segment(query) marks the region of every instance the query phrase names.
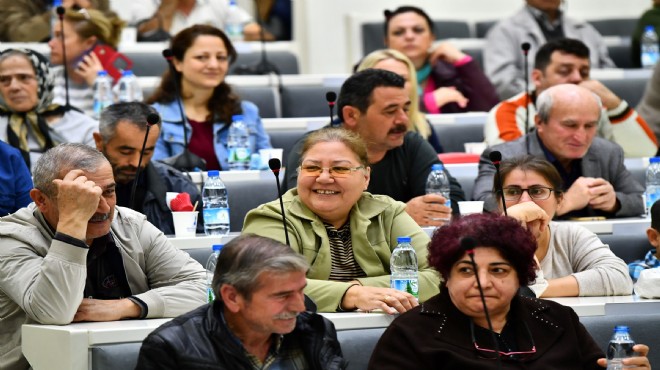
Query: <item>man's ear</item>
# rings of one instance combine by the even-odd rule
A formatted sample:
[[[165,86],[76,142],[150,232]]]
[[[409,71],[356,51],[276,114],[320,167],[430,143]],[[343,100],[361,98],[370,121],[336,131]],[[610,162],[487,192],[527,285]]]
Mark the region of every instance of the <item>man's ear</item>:
[[[43,214],[44,210],[48,207],[47,201],[46,203],[47,197],[41,190],[34,188],[32,189],[31,189],[29,194],[31,198],[36,205]]]
[[[530,78],[536,89],[539,89],[543,78],[543,72],[539,69],[534,68],[531,72],[530,77]]]
[[[360,116],[360,111],[356,108],[352,106],[347,105],[342,108],[343,123],[347,128],[352,129],[356,129]]]
[[[243,305],[244,300],[241,294],[232,286],[227,284],[223,284],[220,288],[219,292],[225,307],[231,312],[234,313],[238,313]]]
[[[104,147],[103,142],[103,140],[99,132],[93,132],[93,137],[95,142],[96,148],[98,151],[103,152]]]

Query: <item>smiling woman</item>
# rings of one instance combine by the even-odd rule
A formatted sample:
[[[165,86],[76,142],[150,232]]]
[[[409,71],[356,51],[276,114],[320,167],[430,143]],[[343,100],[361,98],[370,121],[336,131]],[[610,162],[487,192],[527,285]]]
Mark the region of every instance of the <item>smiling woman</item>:
[[[411,294],[390,289],[390,274],[389,265],[391,252],[397,246],[397,236],[410,236],[419,260],[419,297],[422,302],[438,292],[438,275],[426,263],[428,236],[405,211],[405,205],[386,196],[371,194],[365,191],[369,183],[370,175],[365,144],[356,134],[341,128],[325,128],[309,134],[303,143],[297,187],[288,191],[283,197],[286,224],[292,248],[306,257],[311,266],[307,274],[308,282],[306,292],[317,304],[320,311],[325,312],[360,309],[365,310],[381,309],[388,313],[405,312],[418,304]],[[282,227],[282,213],[278,200],[263,205],[247,214],[243,231],[269,237],[281,241],[285,239]]]

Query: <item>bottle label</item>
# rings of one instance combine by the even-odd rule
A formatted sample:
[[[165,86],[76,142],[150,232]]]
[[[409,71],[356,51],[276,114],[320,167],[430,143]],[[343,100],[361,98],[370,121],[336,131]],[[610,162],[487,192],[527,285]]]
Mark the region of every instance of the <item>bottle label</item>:
[[[646,211],[649,212],[651,208],[656,201],[660,199],[660,190],[657,190],[653,191],[648,191],[645,193],[646,203]]]
[[[204,209],[203,212],[204,224],[229,224],[229,208],[211,208],[209,209]]]
[[[418,279],[391,279],[391,288],[409,293],[418,299]]]

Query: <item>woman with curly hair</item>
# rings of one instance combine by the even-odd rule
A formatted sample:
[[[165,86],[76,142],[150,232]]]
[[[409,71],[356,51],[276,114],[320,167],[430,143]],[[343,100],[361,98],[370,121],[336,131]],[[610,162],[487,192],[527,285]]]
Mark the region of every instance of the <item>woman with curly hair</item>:
[[[228,137],[233,115],[242,114],[249,133],[250,153],[256,152],[260,149],[271,148],[270,140],[263,127],[257,106],[251,102],[243,101],[235,94],[225,80],[229,65],[235,61],[237,53],[227,36],[219,29],[206,25],[195,25],[181,31],[172,38],[170,45],[173,56],[174,74],[169,70],[163,74],[160,86],[147,101],[161,114],[162,128],[153,159],[162,159],[176,155],[184,150],[184,123],[187,128],[190,151],[205,160],[207,170],[228,170]],[[183,122],[177,99],[181,99],[187,122]],[[176,85],[178,79],[181,96],[176,95]]]

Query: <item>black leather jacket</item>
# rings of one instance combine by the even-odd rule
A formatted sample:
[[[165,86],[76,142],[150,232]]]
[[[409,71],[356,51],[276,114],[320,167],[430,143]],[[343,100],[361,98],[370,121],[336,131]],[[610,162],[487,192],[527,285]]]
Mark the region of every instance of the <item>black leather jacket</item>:
[[[193,370],[205,369],[252,370],[251,364],[243,354],[243,349],[231,336],[229,330],[220,317],[223,306],[222,301],[215,301],[213,305],[207,304],[174,319],[158,328],[145,339],[141,348],[136,370],[166,369]],[[332,322],[317,314],[305,312],[298,316],[296,327],[291,333],[284,335],[284,341],[289,337],[295,337],[301,345],[311,370],[333,370],[345,369],[347,363],[342,357],[341,349]]]

